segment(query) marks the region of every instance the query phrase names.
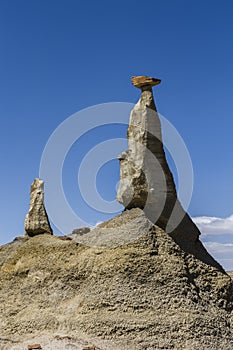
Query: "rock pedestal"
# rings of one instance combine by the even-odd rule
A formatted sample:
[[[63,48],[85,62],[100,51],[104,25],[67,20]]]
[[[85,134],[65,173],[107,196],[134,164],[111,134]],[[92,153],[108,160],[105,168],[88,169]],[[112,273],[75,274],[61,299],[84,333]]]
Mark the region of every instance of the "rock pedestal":
[[[136,87],[141,89],[141,97],[131,112],[127,134],[128,142],[128,150],[122,153],[118,158],[120,161],[120,183],[117,195],[118,201],[123,204],[126,209],[139,208],[143,209],[151,221],[164,229],[184,244],[188,236],[188,241],[198,239],[200,232],[182,207],[178,199],[173,176],[169,168],[166,158],[163,145],[160,120],[157,111],[153,96],[152,87],[159,84],[161,80],[144,76],[132,77],[132,84]]]
[[[25,235],[32,236],[43,234],[53,234],[52,228],[51,228],[44,204],[44,182],[38,178],[36,178],[31,186],[30,195],[30,206],[29,211],[25,219]]]

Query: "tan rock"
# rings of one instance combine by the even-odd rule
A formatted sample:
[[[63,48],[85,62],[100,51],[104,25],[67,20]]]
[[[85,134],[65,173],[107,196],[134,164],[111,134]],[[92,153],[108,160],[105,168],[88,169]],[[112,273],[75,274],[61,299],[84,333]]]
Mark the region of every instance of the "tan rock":
[[[189,216],[184,210],[179,202],[173,177],[167,162],[163,145],[161,126],[159,117],[153,97],[152,86],[159,84],[160,80],[144,76],[132,77],[133,85],[142,89],[142,92],[139,100],[131,112],[127,134],[128,142],[128,150],[122,153],[118,158],[120,161],[120,182],[117,194],[117,199],[126,209],[139,208],[143,209],[149,219],[154,223],[166,230],[176,241],[185,250],[193,253],[193,243],[198,241],[200,232]]]
[[[30,197],[30,206],[29,211],[25,219],[25,234],[29,236],[34,236],[40,234],[53,234],[52,228],[51,228],[44,204],[44,181],[38,178],[36,178],[31,186]]]
[[[39,344],[31,344],[29,345],[28,346],[28,350],[37,350],[42,349],[41,345]]]
[[[136,87],[141,89],[142,88],[146,86],[150,86],[151,87],[157,85],[161,83],[161,80],[159,79],[146,76],[135,76],[130,80],[132,80],[132,84]]]
[[[71,237],[65,236],[60,236],[58,238],[61,240],[66,241],[70,241],[73,239]]]
[[[13,350],[27,349],[27,344],[40,342],[44,350],[81,349],[91,343],[103,350],[126,350],[159,349],[179,349],[192,349],[233,350],[233,282],[228,275],[219,269],[208,264],[205,256],[199,258],[193,254],[188,254],[181,249],[168,234],[157,226],[151,224],[142,210],[137,208],[125,211],[107,222],[101,224],[85,235],[79,237],[80,241],[86,239],[87,244],[65,243],[51,235],[39,235],[22,243],[16,242],[0,247],[0,306],[1,322],[4,326],[1,330],[0,349]],[[134,235],[137,239],[125,243],[120,240],[116,248],[101,248],[88,245],[88,235],[102,239],[107,235],[109,240],[116,239],[120,232]],[[197,242],[197,253],[202,255],[201,246]],[[12,344],[12,340],[21,340],[24,344]],[[60,340],[54,338],[57,333],[64,338]],[[2,345],[2,339],[11,339]]]
[[[81,236],[86,234],[91,231],[90,227],[79,227],[81,228],[77,228],[72,231],[72,232],[69,236],[73,237],[74,236],[78,235]]]
[[[173,178],[167,163],[163,146],[160,120],[158,115],[153,96],[152,86],[158,84],[160,80],[144,76],[132,77],[133,85],[137,87],[144,87],[140,99],[131,112],[127,134],[128,140],[128,150],[122,153],[118,158],[120,161],[120,184],[117,195],[117,199],[121,203],[128,209],[138,207],[143,209],[146,208],[155,214],[153,222],[161,218],[164,222],[164,216],[166,216],[166,223],[177,199],[176,189]],[[164,207],[166,213],[161,215]]]

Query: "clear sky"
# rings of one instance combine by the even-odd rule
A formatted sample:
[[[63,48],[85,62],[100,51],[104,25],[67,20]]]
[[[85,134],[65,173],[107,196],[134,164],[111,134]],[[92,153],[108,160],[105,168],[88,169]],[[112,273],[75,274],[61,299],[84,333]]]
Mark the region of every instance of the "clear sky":
[[[105,1],[53,0],[0,0],[0,54],[1,180],[1,204],[0,243],[4,243],[23,233],[23,222],[29,206],[29,186],[38,175],[41,156],[47,140],[59,124],[71,115],[84,108],[97,104],[112,102],[136,102],[140,92],[130,85],[131,75],[151,75],[162,79],[162,84],[154,90],[158,109],[176,128],[183,138],[191,156],[194,170],[194,190],[189,212],[192,217],[199,217],[197,221],[203,232],[203,239],[209,249],[227,269],[233,269],[233,207],[232,162],[233,94],[233,24],[232,20],[233,4],[232,0],[195,0],[166,0],[162,1],[152,0],[141,2],[131,0]],[[76,149],[74,144],[64,166],[64,176],[67,195],[75,210],[82,207],[84,217],[93,224],[106,218],[99,213],[92,213],[92,218],[87,218],[88,214],[77,196],[77,202],[74,194],[75,174],[78,165],[75,161]],[[115,195],[115,185],[119,178],[117,161],[113,161],[101,169],[97,179],[100,193],[111,201]],[[111,137],[113,130],[102,130],[89,137],[90,144],[95,145],[105,136]],[[124,137],[126,128],[118,128],[117,135]]]

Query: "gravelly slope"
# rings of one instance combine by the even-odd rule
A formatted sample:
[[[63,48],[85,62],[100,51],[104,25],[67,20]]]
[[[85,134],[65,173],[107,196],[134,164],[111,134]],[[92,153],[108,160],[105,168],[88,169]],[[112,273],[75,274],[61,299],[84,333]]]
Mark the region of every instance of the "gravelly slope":
[[[93,237],[93,231],[85,235],[85,239],[65,240],[49,235],[41,235],[25,240],[18,240],[0,248],[0,333],[1,349],[24,349],[29,341],[41,342],[45,349],[59,349],[58,338],[64,336],[60,339],[61,349],[80,349],[84,341],[93,343],[102,350],[107,349],[141,349],[209,349],[233,349],[232,315],[233,305],[233,283],[229,276],[220,269],[208,265],[184,251],[161,229],[149,223],[140,209],[132,209],[98,227],[94,233],[101,236],[110,231],[108,239],[99,237],[98,242],[110,240],[127,227],[131,229],[133,239],[125,240],[112,244],[97,244]]]

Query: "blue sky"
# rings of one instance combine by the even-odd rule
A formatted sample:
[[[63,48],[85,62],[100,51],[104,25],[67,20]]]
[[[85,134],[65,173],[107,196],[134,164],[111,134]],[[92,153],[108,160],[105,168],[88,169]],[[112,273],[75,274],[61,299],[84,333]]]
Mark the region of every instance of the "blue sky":
[[[233,214],[233,193],[232,178],[233,170],[232,153],[233,105],[232,101],[233,83],[233,27],[232,20],[233,4],[231,0],[192,1],[182,0],[148,1],[140,3],[133,1],[110,1],[38,0],[1,0],[0,5],[0,54],[1,180],[1,206],[0,243],[4,243],[23,233],[23,222],[29,203],[29,187],[34,178],[38,176],[41,155],[48,139],[57,126],[73,113],[96,104],[111,102],[136,102],[140,92],[130,85],[130,76],[143,74],[162,78],[162,84],[154,90],[158,109],[176,128],[183,138],[190,153],[194,170],[194,190],[189,212],[194,217],[222,218],[222,226],[217,225],[219,232],[209,232],[205,218],[198,225],[209,234],[203,233],[203,240],[207,242],[214,255],[219,258],[225,267],[233,269],[232,248],[233,226],[228,218]],[[115,185],[118,180],[118,161],[113,161],[101,169],[97,182],[101,194],[111,201],[115,195]],[[74,171],[78,165],[75,161],[75,151],[81,148],[75,144],[67,158],[64,168],[65,187],[68,198],[76,210],[83,205],[73,193],[76,182]],[[125,129],[120,127],[116,130],[99,130],[84,141],[82,150],[89,149],[90,145],[115,135],[124,136]],[[104,220],[104,216],[99,213],[92,213],[91,223]]]

